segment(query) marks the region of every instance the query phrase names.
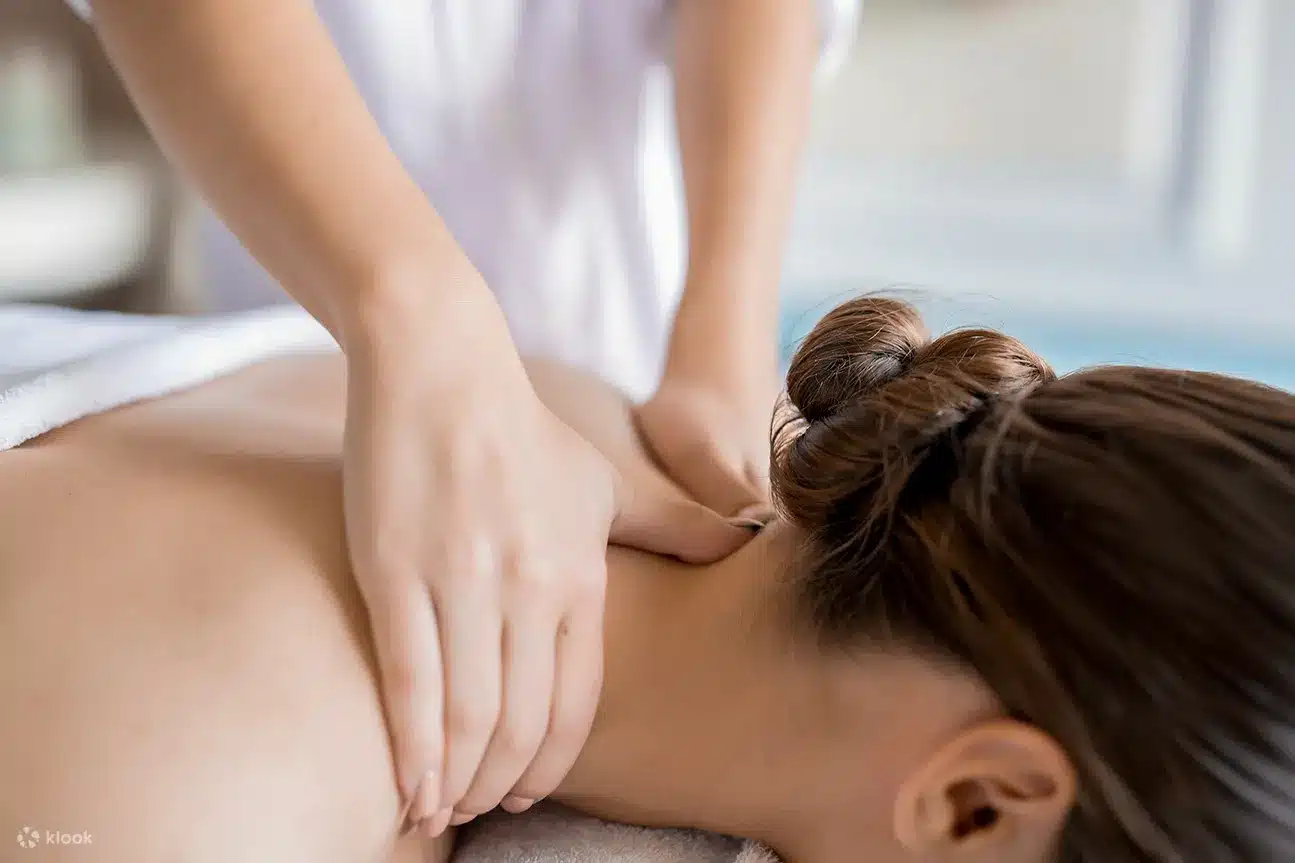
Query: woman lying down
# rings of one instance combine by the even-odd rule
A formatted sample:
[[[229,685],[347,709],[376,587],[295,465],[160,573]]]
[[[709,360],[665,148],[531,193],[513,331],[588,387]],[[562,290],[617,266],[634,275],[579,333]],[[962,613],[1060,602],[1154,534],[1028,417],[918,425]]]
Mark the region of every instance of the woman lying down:
[[[892,301],[860,298],[827,315],[797,353],[786,382],[792,411],[775,427],[773,483],[780,516],[739,552],[707,568],[610,548],[605,693],[589,743],[555,797],[589,814],[651,826],[691,826],[762,840],[793,863],[1040,863],[1044,861],[1278,861],[1295,857],[1295,396],[1223,376],[1133,368],[1103,368],[1060,378],[1022,344],[992,331],[963,331],[928,341],[913,309]],[[444,859],[454,838],[420,849],[416,834],[399,836],[399,807],[362,606],[345,563],[338,466],[344,379],[335,354],[266,361],[187,391],[80,420],[0,455],[0,810],[5,822],[90,832],[92,848],[43,847],[41,860],[174,861],[270,860],[309,863]],[[534,384],[553,410],[607,454],[642,494],[679,495],[644,456],[620,397],[579,374],[534,364]]]

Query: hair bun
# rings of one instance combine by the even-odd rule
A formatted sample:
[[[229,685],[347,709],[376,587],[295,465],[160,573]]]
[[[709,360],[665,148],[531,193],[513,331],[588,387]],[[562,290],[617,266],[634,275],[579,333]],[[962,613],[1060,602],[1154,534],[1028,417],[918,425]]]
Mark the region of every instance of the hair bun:
[[[931,341],[918,311],[909,304],[888,298],[865,297],[846,302],[825,316],[808,335],[793,358],[787,378],[787,399],[807,423],[819,422],[866,404],[931,414],[969,407],[968,400],[1017,391],[1055,377],[1046,363],[1017,340],[987,329],[956,330]]]
[[[807,422],[823,421],[905,374],[930,338],[918,311],[906,303],[883,298],[860,298],[842,304],[823,317],[806,338],[794,356],[787,379],[787,398]]]
[[[868,507],[884,506],[881,484],[897,489],[916,466],[911,449],[958,425],[966,416],[984,414],[986,398],[1021,392],[1056,376],[1044,361],[1017,340],[991,330],[971,329],[950,332],[932,341],[917,311],[909,304],[887,298],[863,297],[844,303],[825,316],[808,335],[793,358],[787,378],[787,401],[795,411],[784,415],[774,437],[773,484],[777,500],[792,520],[811,528],[820,527],[848,501],[875,498]]]

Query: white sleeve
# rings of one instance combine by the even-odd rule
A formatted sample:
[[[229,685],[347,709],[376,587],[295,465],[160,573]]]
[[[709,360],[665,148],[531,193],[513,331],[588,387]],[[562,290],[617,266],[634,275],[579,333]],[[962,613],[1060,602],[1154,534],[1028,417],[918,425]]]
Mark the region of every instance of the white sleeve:
[[[67,5],[81,18],[88,22],[92,20],[92,8],[91,4],[92,0],[66,0]]]
[[[820,55],[817,71],[820,80],[829,77],[836,72],[853,47],[857,33],[863,0],[816,0],[819,16],[821,34]]]

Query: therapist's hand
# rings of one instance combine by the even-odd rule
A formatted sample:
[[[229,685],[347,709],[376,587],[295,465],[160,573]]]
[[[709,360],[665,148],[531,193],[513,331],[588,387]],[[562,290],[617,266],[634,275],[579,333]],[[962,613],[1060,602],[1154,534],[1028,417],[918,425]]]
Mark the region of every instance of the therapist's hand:
[[[584,745],[601,689],[606,546],[610,540],[695,561],[715,560],[737,548],[749,535],[696,504],[661,504],[627,499],[609,462],[545,408],[531,388],[495,305],[466,300],[436,308],[402,307],[368,328],[377,335],[348,345],[348,407],[344,463],[347,534],[358,583],[369,612],[400,786],[410,806],[409,818],[430,835],[493,807],[510,794],[530,801],[556,789]]]
[[[697,501],[721,514],[768,519],[769,502],[770,419],[779,387],[771,370],[769,374],[746,376],[742,382],[686,371],[667,371],[655,395],[637,409],[638,427],[662,468]]]

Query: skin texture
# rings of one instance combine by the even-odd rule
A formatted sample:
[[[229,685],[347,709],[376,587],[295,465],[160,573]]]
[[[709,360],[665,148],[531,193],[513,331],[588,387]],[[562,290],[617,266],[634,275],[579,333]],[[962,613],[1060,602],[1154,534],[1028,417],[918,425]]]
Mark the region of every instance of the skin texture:
[[[450,839],[420,849],[417,833],[397,839],[402,811],[379,694],[377,665],[365,610],[347,562],[341,508],[344,365],[336,356],[270,362],[191,391],[85,420],[0,456],[0,681],[8,700],[0,718],[0,775],[21,778],[0,786],[0,823],[91,832],[98,861],[228,860],[256,856],[288,862],[443,859]],[[616,547],[607,551],[606,682],[592,734],[555,798],[594,814],[650,825],[696,826],[765,840],[795,863],[847,862],[867,847],[872,861],[1041,861],[1074,796],[1064,757],[1040,735],[1003,719],[993,696],[976,677],[902,650],[823,651],[787,623],[783,601],[799,537],[776,523],[733,555],[706,567]],[[562,369],[532,364],[528,371],[549,407],[605,453],[640,500],[662,504],[687,498],[647,458],[625,402],[608,389]],[[1002,788],[1004,824],[969,843],[951,836],[967,814],[957,788]],[[48,847],[45,859],[83,859],[85,849]]]
[[[501,314],[482,279],[384,141],[307,0],[96,0],[96,31],[162,148],[269,273],[336,336],[351,362],[343,453],[347,545],[376,638],[386,710],[394,737],[402,792],[431,834],[514,793],[528,798],[551,792],[576,757],[597,703],[607,540],[684,553],[728,548],[739,542],[717,519],[670,522],[667,513],[633,510],[612,467],[546,409],[527,382]],[[689,2],[680,10],[680,121],[693,243],[687,288],[665,385],[642,422],[671,472],[713,506],[740,507],[759,495],[764,373],[771,372],[779,249],[795,154],[809,98],[813,4]],[[417,519],[434,500],[443,517],[430,528]],[[696,434],[708,442],[699,450],[686,443]]]
[[[685,287],[659,392],[639,410],[639,422],[647,442],[669,474],[699,502],[728,515],[768,503],[768,418],[778,387],[777,335],[782,251],[792,204],[795,174],[808,125],[813,72],[818,53],[819,28],[815,3],[800,0],[690,0],[678,4],[674,69],[676,114],[687,206],[689,247]]]
[[[351,365],[343,447],[347,545],[376,637],[386,711],[394,737],[402,793],[429,834],[443,831],[480,767],[496,803],[514,785],[530,794],[548,793],[569,767],[589,726],[601,676],[599,638],[605,574],[602,552],[620,509],[612,468],[542,407],[528,384],[500,312],[484,283],[384,141],[309,2],[108,0],[95,6],[97,29],[138,106],[163,147],[267,271],[338,337]],[[443,519],[429,531],[417,518],[432,498],[443,502]],[[573,492],[567,507],[542,505],[559,479]],[[529,584],[542,584],[550,605],[527,604],[522,598]],[[519,745],[491,749],[491,729],[498,725]],[[451,415],[437,409],[449,401],[462,406]]]

